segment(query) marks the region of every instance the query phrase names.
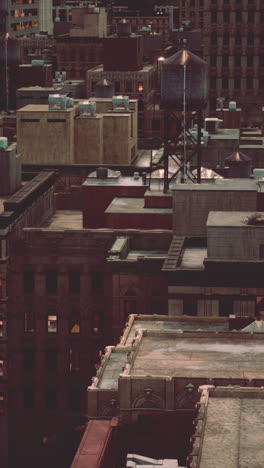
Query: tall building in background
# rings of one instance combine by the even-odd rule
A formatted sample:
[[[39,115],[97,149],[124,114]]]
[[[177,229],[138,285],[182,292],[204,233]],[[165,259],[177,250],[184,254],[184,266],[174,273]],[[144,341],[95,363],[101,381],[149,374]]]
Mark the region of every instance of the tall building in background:
[[[43,30],[47,31],[50,35],[53,29],[52,16],[52,0],[33,0],[29,1],[15,0],[0,0],[0,33],[8,32],[17,37],[20,37],[33,34]]]

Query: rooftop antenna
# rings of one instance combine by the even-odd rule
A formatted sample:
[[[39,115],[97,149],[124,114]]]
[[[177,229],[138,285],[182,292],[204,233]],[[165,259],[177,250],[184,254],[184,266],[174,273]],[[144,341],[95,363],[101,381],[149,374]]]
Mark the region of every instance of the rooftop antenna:
[[[183,162],[182,168],[181,183],[185,183],[186,171],[186,159],[187,161],[186,152],[187,148],[186,129],[186,64],[188,57],[186,50],[186,47],[187,39],[183,39],[183,50],[184,48],[183,55],[183,65],[184,69],[183,78],[184,81],[183,86],[183,123],[184,141]]]
[[[7,51],[8,53],[7,46],[8,40],[10,36],[8,35],[10,34],[6,33],[4,41],[5,41],[5,66],[6,84],[6,111],[8,114],[9,110],[9,88],[8,71],[8,56]]]

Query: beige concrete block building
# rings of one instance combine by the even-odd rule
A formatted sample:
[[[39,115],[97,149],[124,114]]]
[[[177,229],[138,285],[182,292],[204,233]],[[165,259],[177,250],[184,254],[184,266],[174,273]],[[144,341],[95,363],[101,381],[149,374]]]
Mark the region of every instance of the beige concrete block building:
[[[74,120],[78,109],[76,105],[65,110],[51,111],[48,105],[29,105],[24,107],[17,112],[17,132],[18,152],[22,154],[22,162],[25,164],[74,164]]]
[[[113,111],[112,98],[92,98],[91,100],[96,102],[96,116],[82,115],[77,104],[64,110],[50,110],[48,105],[29,105],[24,107],[17,112],[17,132],[18,150],[21,154],[23,164],[114,164],[130,165],[137,155],[137,100],[129,100],[129,112],[120,107]]]

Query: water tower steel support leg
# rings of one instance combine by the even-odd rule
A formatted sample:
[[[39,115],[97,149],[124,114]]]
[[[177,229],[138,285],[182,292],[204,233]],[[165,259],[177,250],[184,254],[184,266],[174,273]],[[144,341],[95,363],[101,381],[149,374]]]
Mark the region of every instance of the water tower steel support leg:
[[[169,116],[167,112],[165,112],[164,115],[164,189],[164,193],[167,193],[169,189],[169,163],[168,144],[169,132],[168,128],[169,122]]]
[[[202,156],[202,147],[201,143],[202,135],[202,123],[203,121],[202,112],[200,109],[197,113],[198,135],[197,133],[197,183],[200,184],[201,182],[201,174]]]

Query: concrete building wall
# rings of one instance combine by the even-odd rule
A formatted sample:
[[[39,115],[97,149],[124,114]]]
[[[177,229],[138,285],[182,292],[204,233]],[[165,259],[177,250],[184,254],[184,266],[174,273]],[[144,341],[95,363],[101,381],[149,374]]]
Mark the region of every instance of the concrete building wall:
[[[47,106],[37,106],[31,105],[17,111],[17,133],[18,151],[22,156],[22,162],[25,164],[35,163],[44,164],[49,163],[72,164],[74,161],[74,120],[77,110],[76,106],[63,111],[49,111]]]
[[[101,7],[99,8],[74,8],[72,11],[72,26],[70,30],[70,37],[97,37],[101,38],[107,36],[107,16],[105,8]]]
[[[208,215],[210,211],[255,211],[257,206],[257,191],[237,191],[219,190],[219,191],[212,187],[212,189],[206,190],[175,190],[174,195],[173,204],[174,208],[173,217],[173,227],[175,234],[189,236],[206,236],[206,224]]]
[[[103,127],[104,117],[97,114],[95,118],[87,118],[77,117],[74,123],[74,127],[75,153],[74,160],[76,164],[103,164]]]
[[[223,218],[227,217],[227,213],[211,213],[208,220],[210,224],[207,227],[208,251],[208,258],[214,259],[243,260],[255,260],[257,261],[262,259],[263,253],[261,255],[261,249],[263,249],[264,243],[264,231],[263,226],[258,226],[248,225],[244,223],[247,213],[241,213],[240,218],[240,225],[233,226],[228,223],[224,226],[212,226],[211,222],[217,215]],[[231,219],[230,213],[229,218]]]
[[[53,0],[39,0],[39,27],[40,31],[47,31],[51,36],[53,33],[53,20],[52,16]]]
[[[104,136],[103,145],[103,160],[104,164],[131,164],[131,146],[130,142],[132,138],[131,131],[131,118],[130,114],[105,114],[103,120],[103,132]]]

